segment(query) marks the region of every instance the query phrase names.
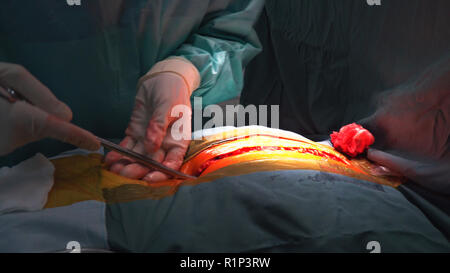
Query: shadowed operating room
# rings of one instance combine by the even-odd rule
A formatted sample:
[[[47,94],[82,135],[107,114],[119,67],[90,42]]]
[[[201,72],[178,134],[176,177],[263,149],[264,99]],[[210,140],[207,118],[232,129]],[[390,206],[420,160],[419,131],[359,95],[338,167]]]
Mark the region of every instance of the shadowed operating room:
[[[21,1],[4,0],[0,12],[0,208],[0,252],[51,252],[219,253],[370,253],[375,242],[377,253],[450,253],[450,2],[446,0],[383,0],[371,5],[368,0],[169,0]]]

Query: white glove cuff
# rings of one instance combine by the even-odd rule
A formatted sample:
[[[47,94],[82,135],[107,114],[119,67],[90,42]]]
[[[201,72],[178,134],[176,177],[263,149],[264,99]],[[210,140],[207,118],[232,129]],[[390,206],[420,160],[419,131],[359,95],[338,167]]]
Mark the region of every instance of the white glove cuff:
[[[168,72],[177,74],[183,78],[189,90],[189,96],[199,87],[201,79],[200,74],[196,67],[188,60],[182,57],[174,56],[166,59],[157,63],[153,66],[149,72],[140,79],[139,86],[146,80],[155,76],[159,74]]]

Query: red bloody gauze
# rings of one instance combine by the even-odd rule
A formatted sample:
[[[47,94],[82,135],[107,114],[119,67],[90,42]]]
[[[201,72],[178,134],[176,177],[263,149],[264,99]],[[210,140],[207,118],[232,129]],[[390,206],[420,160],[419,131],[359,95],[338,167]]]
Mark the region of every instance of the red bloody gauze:
[[[351,157],[355,157],[364,152],[368,147],[374,143],[375,139],[373,135],[366,129],[356,123],[352,123],[341,128],[339,132],[334,132],[330,135],[331,137],[331,141],[335,149]]]

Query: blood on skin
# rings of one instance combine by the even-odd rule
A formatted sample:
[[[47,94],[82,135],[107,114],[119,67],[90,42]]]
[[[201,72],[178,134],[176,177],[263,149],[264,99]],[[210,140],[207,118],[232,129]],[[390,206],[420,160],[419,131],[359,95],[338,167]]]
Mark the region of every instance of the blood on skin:
[[[231,152],[216,156],[210,159],[203,163],[197,171],[196,175],[200,175],[210,166],[222,159],[247,153],[257,151],[290,151],[294,152],[310,154],[316,156],[340,162],[346,165],[350,164],[349,163],[338,157],[328,152],[310,148],[294,147],[265,146],[255,146],[253,147],[247,147],[241,148]]]

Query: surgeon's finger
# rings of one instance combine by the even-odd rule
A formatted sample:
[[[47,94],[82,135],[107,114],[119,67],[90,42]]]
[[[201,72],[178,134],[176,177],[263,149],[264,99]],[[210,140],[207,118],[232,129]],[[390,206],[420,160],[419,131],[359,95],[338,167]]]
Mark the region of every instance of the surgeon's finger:
[[[15,137],[19,139],[24,139],[30,142],[39,140],[48,137],[56,139],[66,143],[68,143],[83,149],[91,150],[91,151],[100,149],[100,144],[95,136],[91,133],[72,124],[47,113],[40,109],[22,101],[17,101],[13,106],[10,114],[15,124]]]
[[[120,175],[122,169],[131,164],[133,164],[133,162],[126,158],[123,157],[121,158],[113,164],[112,165],[109,169],[112,172],[116,174]]]
[[[46,122],[43,130],[45,131],[47,136],[71,144],[80,148],[88,150],[93,151],[100,149],[100,144],[96,137],[91,133],[72,124],[68,122],[62,120],[52,115],[49,115]]]
[[[143,180],[149,183],[164,181],[169,179],[169,176],[163,173],[158,171],[154,171],[146,175],[142,180]]]
[[[133,179],[140,179],[152,171],[147,167],[137,163],[133,163],[126,166],[121,170],[120,175]],[[157,152],[150,156],[150,158],[158,162],[161,162],[164,158],[165,154],[163,150],[158,150]],[[135,152],[141,154],[145,154],[145,148],[143,142],[139,142],[133,150]]]
[[[162,164],[169,168],[177,170],[181,167],[186,151],[187,148],[177,146],[170,149],[169,150]],[[161,172],[155,171],[157,172],[154,172],[150,173],[143,178],[144,181],[151,182],[157,182],[166,180],[170,178],[169,176]]]
[[[405,159],[379,151],[372,149],[368,151],[368,158],[401,174],[410,180],[427,188],[437,192],[450,193],[450,187],[448,181],[448,177],[450,177],[450,169],[447,161],[436,161],[422,159],[421,161],[414,161]]]
[[[168,151],[166,156],[162,164],[169,168],[177,170],[180,168],[183,162],[187,149],[187,147],[175,146]]]
[[[140,179],[150,172],[150,169],[138,163],[132,163],[125,166],[120,170],[119,174],[124,177],[126,177],[132,179]]]
[[[71,121],[73,116],[72,112],[68,106],[57,99],[51,91],[23,67],[19,65],[0,62],[0,85],[13,89],[22,95],[37,107],[65,121]]]
[[[113,151],[106,155],[110,157],[105,160],[107,162],[107,166],[109,166],[110,171],[119,175],[123,168],[130,164],[134,162],[133,160],[118,153],[114,151]],[[137,143],[135,139],[129,136],[125,137],[119,145],[123,147],[130,150],[133,149],[136,144]]]
[[[114,163],[120,160],[120,159],[124,156],[115,151],[112,151],[108,153],[105,158],[105,162],[106,166],[110,166]],[[126,136],[120,143],[119,145],[127,149],[132,149],[135,145],[136,141],[131,137],[130,136]]]
[[[367,152],[367,158],[370,160],[390,169],[392,171],[408,176],[414,173],[414,169],[418,164],[414,161],[410,160],[378,150],[374,149],[369,149]]]

